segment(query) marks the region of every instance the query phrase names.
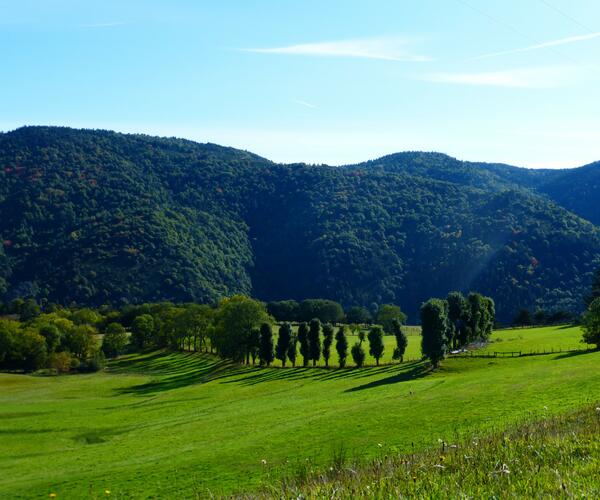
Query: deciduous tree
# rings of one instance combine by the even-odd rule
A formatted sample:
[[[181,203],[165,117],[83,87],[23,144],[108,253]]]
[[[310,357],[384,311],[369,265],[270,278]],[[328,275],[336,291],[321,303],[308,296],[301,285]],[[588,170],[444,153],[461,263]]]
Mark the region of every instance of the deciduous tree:
[[[597,349],[600,349],[600,297],[593,300],[586,311],[583,316],[583,341],[588,344],[595,344]]]
[[[261,365],[269,366],[274,360],[274,350],[272,328],[270,323],[263,323],[260,328],[260,343],[259,354]]]
[[[445,300],[437,299],[431,299],[421,306],[422,343],[422,353],[430,360],[433,367],[437,368],[446,355],[447,351],[447,345],[448,317],[447,315],[448,305]]]
[[[345,368],[346,362],[348,351],[348,343],[347,338],[345,332],[345,326],[341,325],[338,329],[336,336],[336,349],[338,356],[339,364],[340,368]]]
[[[396,319],[393,323],[393,333],[395,337],[396,342],[396,346],[394,350],[393,357],[394,360],[400,360],[400,362],[403,362],[406,349],[408,344],[408,340],[405,334],[402,330],[401,324]]]
[[[282,361],[282,367],[285,367],[288,356],[291,341],[292,333],[292,328],[290,323],[286,322],[281,325],[279,329],[277,342],[276,347],[276,358]]]
[[[320,340],[321,321],[317,318],[311,319],[310,326],[308,335],[309,349],[309,356],[313,363],[313,366],[315,366],[321,356],[321,338]]]
[[[331,351],[331,346],[333,342],[334,332],[334,327],[329,323],[323,324],[323,358],[325,362],[325,366],[327,367],[329,366],[329,362]]]

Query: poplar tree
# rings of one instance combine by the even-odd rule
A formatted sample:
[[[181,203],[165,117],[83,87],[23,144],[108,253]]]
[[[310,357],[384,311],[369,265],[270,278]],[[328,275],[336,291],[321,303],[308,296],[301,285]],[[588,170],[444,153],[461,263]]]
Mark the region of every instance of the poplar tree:
[[[259,353],[261,365],[269,366],[274,360],[273,338],[271,325],[268,323],[263,323],[260,328],[260,342]]]
[[[308,326],[306,322],[302,322],[299,326],[298,333],[297,337],[300,344],[300,353],[303,358],[303,365],[305,368],[308,364],[309,358],[309,351],[308,330]]]
[[[325,366],[328,367],[329,365],[329,360],[331,352],[331,346],[333,342],[334,332],[334,328],[330,323],[326,323],[323,327],[323,357],[325,362]]]
[[[392,330],[395,337],[396,343],[396,347],[393,354],[393,359],[398,360],[402,363],[403,361],[408,342],[407,337],[402,330],[400,322],[398,320],[394,320],[392,327]]]
[[[321,341],[320,337],[321,323],[318,318],[311,319],[310,326],[308,335],[309,353],[309,357],[312,361],[314,367],[321,356]]]
[[[288,351],[290,346],[292,331],[290,323],[285,322],[280,326],[278,336],[275,355],[277,359],[281,360],[282,363],[282,367],[285,367],[288,355]]]
[[[422,352],[425,357],[429,358],[433,367],[437,368],[446,355],[447,351],[448,312],[448,304],[445,300],[437,299],[431,299],[422,306],[420,312],[421,316],[422,334]]]
[[[296,335],[292,333],[289,344],[287,354],[288,359],[289,359],[292,364],[294,368],[296,364],[297,354],[297,347],[298,339],[297,335]]]
[[[370,355],[374,357],[376,361],[376,365],[379,366],[379,361],[383,354],[384,350],[383,333],[383,329],[379,326],[373,326],[369,331],[368,335],[369,345],[369,351]]]
[[[348,343],[347,338],[345,332],[345,326],[341,325],[336,334],[336,350],[338,354],[339,364],[340,368],[344,368],[346,364],[346,361],[348,353]]]

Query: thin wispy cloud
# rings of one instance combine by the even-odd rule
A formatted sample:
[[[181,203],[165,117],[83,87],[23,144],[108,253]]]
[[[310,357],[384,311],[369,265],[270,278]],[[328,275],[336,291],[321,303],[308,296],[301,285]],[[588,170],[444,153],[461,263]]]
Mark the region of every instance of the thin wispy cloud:
[[[590,33],[590,34],[568,37],[550,41],[525,47],[501,51],[485,54],[471,58],[471,60],[480,60],[500,56],[520,53],[533,51],[565,45],[600,38],[600,32]]]
[[[377,59],[382,60],[412,62],[419,62],[432,61],[430,57],[413,53],[410,49],[411,43],[406,39],[399,37],[381,37],[377,38],[368,38],[318,42],[267,48],[246,48],[242,51],[270,54],[295,55],[329,57],[343,57]]]
[[[313,104],[306,101],[300,100],[294,100],[295,103],[310,109],[316,109],[317,107],[317,106]]]
[[[551,67],[526,68],[486,72],[460,73],[434,73],[425,75],[421,78],[426,81],[442,83],[481,86],[532,89],[554,88],[575,83],[581,79],[581,71],[571,66],[555,66]]]
[[[108,28],[122,26],[129,24],[128,22],[108,22],[104,23],[85,24],[78,26],[81,28]]]

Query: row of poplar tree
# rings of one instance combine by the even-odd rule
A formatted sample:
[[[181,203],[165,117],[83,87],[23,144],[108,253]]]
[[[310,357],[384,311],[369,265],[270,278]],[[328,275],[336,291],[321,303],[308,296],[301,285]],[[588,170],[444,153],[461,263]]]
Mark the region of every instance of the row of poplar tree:
[[[303,367],[308,366],[311,361],[314,367],[322,357],[326,367],[328,367],[334,341],[340,367],[345,367],[347,363],[349,345],[345,325],[340,325],[336,331],[330,323],[321,324],[320,320],[316,318],[308,322],[299,323],[297,334],[293,332],[292,326],[288,321],[279,326],[277,340],[275,344],[271,323],[263,323],[259,329],[252,329],[249,341],[249,346],[246,362],[254,364],[258,361],[262,365],[268,366],[276,359],[280,360],[284,368],[289,360],[292,366],[296,366],[298,353],[302,358]],[[369,346],[369,354],[375,359],[378,366],[384,351],[384,331],[380,325],[370,327],[367,334],[361,330],[358,336],[359,340],[353,345],[350,351],[354,364],[358,367],[363,367],[366,354],[362,344],[367,338]],[[396,341],[393,358],[402,362],[408,342],[399,320],[395,320],[391,323]]]

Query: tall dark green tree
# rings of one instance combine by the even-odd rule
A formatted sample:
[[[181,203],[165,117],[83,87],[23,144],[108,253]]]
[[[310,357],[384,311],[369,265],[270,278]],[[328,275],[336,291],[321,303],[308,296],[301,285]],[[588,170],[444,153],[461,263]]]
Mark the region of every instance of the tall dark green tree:
[[[470,320],[468,325],[469,329],[468,335],[469,337],[469,342],[485,338],[488,328],[488,324],[490,320],[490,305],[485,297],[478,293],[473,292],[468,295],[467,299],[470,307]]]
[[[339,364],[340,368],[344,368],[346,364],[346,361],[348,353],[348,343],[347,338],[345,332],[345,326],[341,325],[338,329],[336,336],[336,349],[338,356]]]
[[[303,365],[304,367],[308,366],[308,362],[310,358],[309,337],[309,332],[308,325],[305,321],[299,324],[298,333],[297,337],[300,345],[300,353],[303,358]]]
[[[584,314],[582,323],[583,329],[583,341],[588,344],[595,344],[597,349],[600,349],[600,296],[592,301],[587,310]]]
[[[263,323],[260,328],[260,343],[259,354],[261,365],[269,366],[274,360],[274,350],[272,328],[270,323]]]
[[[379,326],[373,326],[369,331],[368,335],[369,345],[369,352],[372,357],[376,359],[376,365],[379,366],[379,362],[384,352],[383,329]]]
[[[289,322],[285,322],[280,326],[279,331],[276,347],[275,354],[277,359],[281,360],[283,368],[285,367],[288,356],[292,333],[292,328]]]
[[[421,306],[422,344],[422,354],[429,359],[433,367],[437,368],[446,355],[448,343],[447,335],[448,329],[448,305],[445,300],[437,299],[431,299]]]
[[[331,353],[331,346],[333,342],[334,332],[334,327],[329,323],[323,324],[323,358],[325,362],[325,366],[328,367],[329,365],[329,361]]]
[[[593,279],[590,293],[586,298],[586,305],[590,306],[596,298],[600,298],[600,268],[598,268],[595,273]]]
[[[293,367],[295,367],[297,358],[297,346],[298,340],[297,335],[296,335],[292,332],[288,348],[287,356],[290,361],[291,362]]]
[[[248,355],[252,360],[252,364],[254,365],[259,357],[260,347],[260,328],[256,327],[253,327],[250,332],[248,339]],[[249,359],[247,358],[245,363],[249,364]]]
[[[449,293],[447,297],[448,307],[448,316],[450,325],[448,337],[449,344],[456,348],[466,345],[469,341],[468,332],[468,326],[470,321],[471,311],[469,303],[462,293],[457,291]]]
[[[400,360],[400,362],[403,362],[405,353],[408,343],[407,337],[403,331],[400,322],[396,320],[393,323],[393,333],[395,337],[396,342],[396,346],[393,353],[393,360]]]
[[[313,318],[310,323],[309,334],[308,332],[309,350],[309,356],[313,363],[313,366],[315,366],[321,356],[321,341],[320,337],[321,325],[321,321],[317,318]]]
[[[365,358],[366,357],[365,352],[362,346],[362,342],[356,342],[351,349],[351,354],[354,362],[357,368],[361,368],[364,364]]]
[[[485,313],[484,318],[485,320],[483,330],[483,335],[482,335],[485,340],[488,340],[492,334],[495,322],[495,303],[493,299],[489,297],[484,297],[485,307]]]

